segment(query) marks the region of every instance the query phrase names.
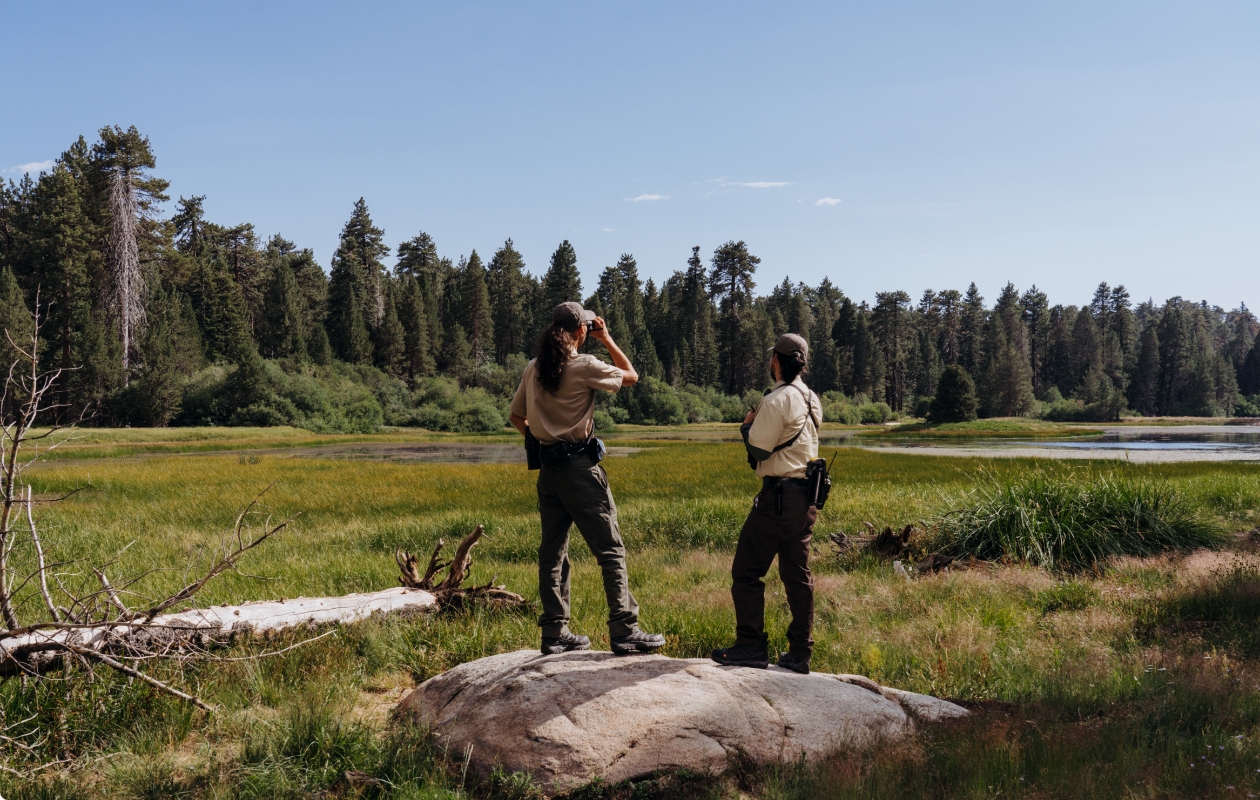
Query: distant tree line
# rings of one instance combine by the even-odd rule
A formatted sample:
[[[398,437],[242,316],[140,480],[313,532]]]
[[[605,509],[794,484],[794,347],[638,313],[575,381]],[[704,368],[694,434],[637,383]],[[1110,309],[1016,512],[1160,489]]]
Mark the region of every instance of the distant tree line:
[[[923,414],[945,368],[957,364],[974,380],[980,416],[1040,415],[1054,419],[1116,419],[1120,414],[1213,416],[1260,413],[1260,324],[1243,303],[1231,311],[1178,298],[1134,305],[1126,288],[1101,284],[1085,307],[1054,305],[1034,286],[1022,292],[1009,283],[989,308],[973,283],[965,290],[925,291],[916,303],[904,290],[877,293],[874,304],[850,299],[827,277],[815,288],[785,279],[764,295],[755,293],[759,260],[742,241],[726,242],[705,259],[697,248],[663,284],[641,280],[634,256],[627,254],[603,270],[592,293],[584,297],[573,245],[561,242],[540,276],[532,275],[510,238],[486,260],[475,250],[457,259],[442,256],[430,235],[418,233],[391,252],[362,198],[354,205],[326,274],[311,252],[277,235],[263,241],[250,223],[224,225],[206,220],[201,196],[180,197],[168,219],[157,214],[169,184],[151,174],[156,162],[148,140],[133,128],[106,127],[92,145],[81,136],[45,174],[0,186],[0,323],[15,339],[30,329],[32,309],[39,307],[46,361],[68,369],[57,398],[67,417],[90,411],[99,424],[296,424],[326,430],[368,430],[390,423],[458,430],[495,429],[552,307],[577,299],[603,316],[645,380],[614,397],[601,398],[600,420],[663,423],[741,418],[749,402],[770,382],[765,351],[782,331],[800,332],[811,343],[810,385],[826,397],[829,418],[853,421],[898,413]],[[0,359],[13,358],[11,345],[0,341]]]

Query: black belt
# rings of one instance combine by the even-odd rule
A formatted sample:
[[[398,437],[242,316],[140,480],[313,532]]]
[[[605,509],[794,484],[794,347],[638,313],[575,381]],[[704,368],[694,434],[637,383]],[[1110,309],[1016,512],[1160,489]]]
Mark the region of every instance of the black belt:
[[[602,442],[595,437],[581,442],[560,441],[549,445],[540,446],[539,455],[541,466],[555,465],[569,461],[574,455],[587,454],[597,463],[602,460],[604,449]]]
[[[776,489],[788,487],[807,489],[809,485],[809,480],[801,478],[779,477],[767,476],[763,478],[763,489],[773,488]]]
[[[798,489],[808,491],[809,482],[807,479],[767,476],[763,479],[763,491],[768,490],[773,491],[775,498],[775,511],[777,516],[783,516],[783,493],[786,488]]]

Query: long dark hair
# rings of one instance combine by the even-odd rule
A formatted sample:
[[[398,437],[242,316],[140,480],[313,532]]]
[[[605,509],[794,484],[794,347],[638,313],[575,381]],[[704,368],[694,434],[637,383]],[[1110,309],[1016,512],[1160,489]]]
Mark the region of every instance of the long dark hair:
[[[558,390],[563,369],[570,357],[572,350],[572,334],[576,332],[579,324],[575,318],[572,331],[562,324],[554,321],[545,328],[539,338],[536,347],[536,376],[543,389],[553,394]]]

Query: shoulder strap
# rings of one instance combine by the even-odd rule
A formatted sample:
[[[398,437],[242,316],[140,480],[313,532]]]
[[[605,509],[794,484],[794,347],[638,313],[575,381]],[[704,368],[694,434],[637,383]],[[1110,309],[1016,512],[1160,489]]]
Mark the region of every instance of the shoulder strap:
[[[794,383],[788,385],[800,392],[806,400],[807,406],[807,421],[802,423],[801,427],[793,437],[785,442],[773,448],[772,453],[777,452],[794,444],[803,433],[808,424],[813,423],[815,430],[818,430],[818,424],[815,420],[813,415],[812,400],[812,391],[808,394]]]

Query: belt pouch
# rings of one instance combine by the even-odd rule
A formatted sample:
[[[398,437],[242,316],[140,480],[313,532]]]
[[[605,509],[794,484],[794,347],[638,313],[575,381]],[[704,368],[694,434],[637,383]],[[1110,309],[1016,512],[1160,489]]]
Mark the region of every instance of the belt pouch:
[[[534,438],[527,425],[525,435],[525,447],[528,470],[532,471],[540,469],[541,465],[540,454],[541,444],[535,437]]]

